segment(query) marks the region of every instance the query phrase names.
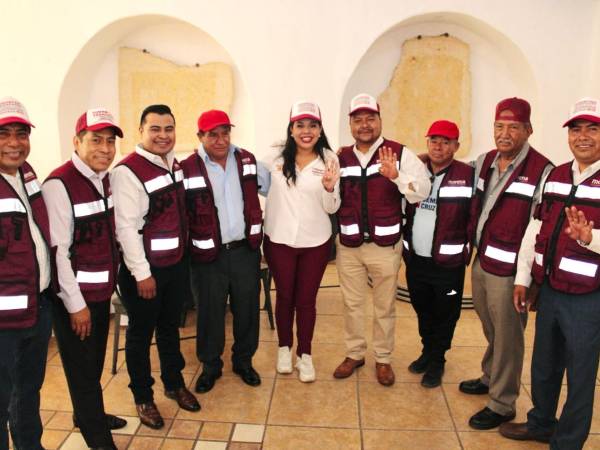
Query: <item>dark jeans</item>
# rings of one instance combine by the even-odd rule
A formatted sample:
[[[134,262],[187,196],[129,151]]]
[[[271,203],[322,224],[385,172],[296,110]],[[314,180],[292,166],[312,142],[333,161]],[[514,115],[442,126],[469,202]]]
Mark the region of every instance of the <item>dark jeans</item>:
[[[0,330],[0,449],[8,449],[8,436],[7,423],[9,424],[14,448],[18,450],[37,450],[42,449],[41,445],[42,425],[39,412],[40,402],[40,390],[44,381],[48,346],[51,330],[51,307],[50,300],[46,294],[41,294],[37,321],[34,326],[26,329],[12,330]]]
[[[528,412],[528,428],[542,432],[554,432],[550,447],[554,449],[564,449],[573,450],[582,448],[589,434],[593,412],[593,405],[600,350],[600,292],[582,295],[568,295],[555,290],[545,283],[542,287],[539,297],[535,336],[531,368],[533,408]],[[556,411],[565,369],[567,374],[567,399],[559,420],[556,420]]]
[[[444,354],[450,348],[456,324],[460,316],[462,303],[465,267],[453,268],[445,268],[435,263],[432,258],[427,258],[412,254],[410,259],[407,263],[406,275],[408,288],[412,305],[417,314],[419,332],[423,346],[423,353],[427,355],[433,360],[445,362]]]
[[[260,251],[250,249],[247,245],[233,249],[221,249],[215,261],[208,263],[192,263],[191,273],[192,289],[197,309],[197,357],[203,364],[203,372],[214,373],[221,371],[223,364],[221,357],[225,343],[225,315],[228,296],[233,319],[233,328],[232,363],[235,368],[243,369],[251,366],[253,356],[258,346],[259,330]]]
[[[180,351],[179,334],[179,326],[183,304],[190,295],[189,282],[189,270],[187,257],[179,262],[166,268],[151,268],[157,287],[157,295],[152,299],[144,299],[138,296],[136,281],[123,262],[120,267],[118,279],[123,304],[127,312],[129,321],[126,333],[125,355],[130,381],[129,386],[134,396],[135,403],[140,404],[153,401],[153,388],[154,380],[151,375],[150,354],[150,347],[153,334],[156,332],[156,340],[161,368],[161,379],[166,390],[173,390],[186,386],[181,372],[186,364]]]
[[[70,322],[70,315],[59,298],[54,298],[53,303],[53,325],[74,411],[79,427],[88,447],[111,447],[114,443],[105,416],[101,382],[101,378],[104,365],[109,325],[110,301],[96,302],[87,304],[90,311],[92,327],[91,334],[82,341],[73,331]]]

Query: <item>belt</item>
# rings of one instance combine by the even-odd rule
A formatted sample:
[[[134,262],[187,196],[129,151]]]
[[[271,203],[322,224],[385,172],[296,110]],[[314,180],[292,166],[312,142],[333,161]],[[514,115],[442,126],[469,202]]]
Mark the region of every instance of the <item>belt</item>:
[[[234,241],[227,243],[223,244],[219,247],[223,250],[230,250],[242,247],[247,245],[247,239],[244,239],[240,240]]]

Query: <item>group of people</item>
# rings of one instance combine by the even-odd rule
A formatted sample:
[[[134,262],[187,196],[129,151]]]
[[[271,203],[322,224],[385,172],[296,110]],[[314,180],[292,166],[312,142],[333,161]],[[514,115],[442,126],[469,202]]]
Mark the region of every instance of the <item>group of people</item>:
[[[497,104],[494,120],[495,149],[468,164],[455,160],[460,132],[455,123],[439,119],[427,129],[427,154],[417,155],[400,143],[383,138],[379,105],[373,96],[360,93],[349,102],[349,125],[355,144],[333,151],[324,132],[319,105],[305,100],[292,104],[285,142],[261,159],[231,143],[232,122],[224,111],[209,110],[198,117],[198,150],[181,162],[175,159],[176,120],[168,105],[150,105],[140,114],[140,143],[109,172],[122,132],[110,112],[102,108],[88,109],[76,122],[72,157],[40,183],[27,161],[32,124],[22,103],[11,97],[0,100],[0,447],[8,448],[8,423],[15,449],[41,449],[42,426],[38,409],[52,325],[56,337],[74,409],[73,420],[91,449],[116,449],[109,430],[124,427],[127,421],[105,412],[100,382],[106,349],[111,298],[116,287],[129,318],[124,349],[131,389],[141,423],[157,430],[165,425],[154,400],[149,347],[155,337],[165,395],[187,411],[200,411],[200,402],[185,386],[178,328],[185,303],[193,297],[197,312],[196,353],[203,369],[194,386],[197,393],[209,392],[222,374],[227,303],[233,315],[232,371],[251,387],[262,382],[251,361],[258,347],[261,247],[276,284],[277,373],[290,374],[296,369],[301,383],[316,379],[311,347],[316,317],[317,293],[334,245],[344,307],[346,355],[332,375],[343,380],[365,364],[367,345],[365,307],[372,292],[374,369],[379,384],[390,387],[396,380],[391,360],[394,349],[397,276],[403,258],[411,301],[416,312],[423,349],[407,370],[421,375],[424,388],[439,387],[461,307],[466,266],[472,261],[472,299],[489,345],[482,359],[482,376],[459,384],[463,394],[489,395],[487,406],[473,415],[468,423],[475,429],[499,428],[506,438],[547,442],[555,449],[581,449],[590,429],[600,346],[600,272],[600,237],[594,224],[600,224],[600,101],[588,98],[576,102],[565,125],[574,161],[556,167],[527,141],[533,131],[528,102],[512,97]],[[538,308],[532,366],[532,407],[526,423],[512,423],[520,388],[527,310]],[[558,421],[556,411],[564,373],[567,371],[568,398]],[[264,219],[259,195],[266,197]],[[297,340],[294,365],[294,321]]]

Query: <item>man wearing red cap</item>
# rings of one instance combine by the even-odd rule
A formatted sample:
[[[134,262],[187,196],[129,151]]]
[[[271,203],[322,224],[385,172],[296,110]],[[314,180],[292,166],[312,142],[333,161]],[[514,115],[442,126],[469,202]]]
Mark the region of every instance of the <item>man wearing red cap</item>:
[[[475,178],[477,185],[471,217],[471,227],[474,231],[474,244],[478,250],[472,271],[472,287],[474,307],[481,321],[488,346],[482,361],[483,375],[479,378],[461,382],[458,388],[464,393],[477,395],[489,393],[490,398],[486,406],[470,418],[469,425],[476,429],[491,429],[515,417],[516,398],[519,394],[524,350],[524,331],[527,319],[526,313],[517,313],[512,306],[512,294],[517,261],[517,254],[526,228],[540,195],[541,180],[552,168],[551,161],[529,146],[528,139],[532,132],[529,102],[518,98],[509,98],[499,102],[496,108],[494,127],[494,137],[497,148],[480,156],[476,163]]]
[[[249,386],[258,386],[262,381],[252,365],[252,358],[258,346],[259,318],[260,247],[262,240],[262,212],[258,197],[259,186],[264,185],[261,169],[252,153],[231,144],[230,134],[232,125],[227,114],[218,110],[210,110],[201,114],[198,120],[198,136],[200,143],[198,150],[182,162],[190,236],[188,248],[192,259],[191,271],[192,289],[197,307],[197,356],[203,364],[203,370],[195,385],[196,392],[203,393],[211,390],[215,382],[222,374],[223,362],[221,358],[225,343],[225,314],[228,297],[233,315],[233,332],[232,361],[233,371]]]
[[[373,345],[377,381],[381,384],[390,387],[396,380],[390,363],[394,345],[395,315],[395,301],[397,286],[397,275],[401,262],[402,246],[399,242],[401,237],[402,207],[403,198],[412,203],[426,199],[431,186],[424,164],[412,152],[401,144],[381,137],[382,124],[377,101],[369,94],[359,94],[351,100],[349,116],[350,127],[356,145],[341,148],[339,155],[341,205],[337,213],[339,228],[339,244],[337,248],[337,264],[345,309],[345,341],[347,349],[346,357],[333,373],[335,378],[348,378],[355,369],[363,365],[367,346],[365,334],[365,304],[367,300],[368,276],[372,279],[373,293]]]
[[[108,169],[115,156],[116,137],[123,137],[122,131],[116,124],[111,113],[103,108],[94,108],[82,114],[77,122],[73,142],[75,150],[70,160],[53,171],[43,185],[42,192],[48,209],[52,246],[57,271],[56,290],[59,296],[53,300],[54,328],[73,406],[75,426],[79,427],[88,447],[102,449],[116,448],[109,429],[118,429],[126,426],[126,421],[113,415],[105,414],[100,381],[104,365],[109,325],[110,299],[114,291],[119,257],[115,238],[114,219]]]
[[[537,302],[536,326],[531,371],[533,408],[528,412],[526,423],[506,423],[501,426],[500,434],[511,439],[550,442],[550,449],[582,449],[590,430],[600,350],[600,269],[600,99],[584,98],[575,103],[564,126],[568,128],[568,142],[575,159],[552,170],[544,183],[542,201],[528,227],[520,250],[514,292],[514,306],[517,311],[523,312],[536,304],[535,294],[527,293],[533,274],[534,284],[541,288]],[[558,422],[556,418],[557,407],[565,370],[567,377],[567,398]]]
[[[445,353],[450,347],[455,327],[461,311],[465,269],[471,258],[469,226],[471,200],[473,193],[473,168],[469,165],[453,159],[459,147],[459,130],[455,123],[440,119],[432,124],[427,133],[427,168],[432,180],[432,189],[428,198],[418,203],[406,205],[406,222],[403,228],[404,258],[406,262],[406,276],[411,302],[417,314],[420,334],[423,346],[422,354],[407,367],[412,373],[423,373],[421,384],[428,388],[439,387],[444,370]]]
[[[49,242],[50,237],[48,216],[41,192],[41,186],[32,168],[26,161],[30,151],[30,133],[32,125],[25,108],[18,100],[10,97],[0,98],[0,294],[0,448],[9,449],[7,424],[11,431],[13,449],[41,449],[42,424],[39,413],[40,399],[39,393],[44,380],[49,337],[51,332],[51,300],[49,288],[51,273]]]
[[[111,175],[115,212],[116,235],[121,247],[123,259],[119,269],[118,280],[122,301],[129,318],[125,348],[127,369],[131,380],[130,385],[136,405],[136,409],[142,423],[154,429],[163,428],[164,422],[154,401],[150,361],[150,344],[155,333],[161,369],[161,377],[167,398],[175,399],[180,408],[189,411],[200,411],[200,405],[194,396],[186,387],[182,372],[185,362],[180,350],[178,327],[184,302],[190,297],[188,259],[186,255],[187,228],[183,174],[174,155],[175,136],[175,118],[167,105],[150,105],[142,113],[140,123],[141,143],[113,169]]]

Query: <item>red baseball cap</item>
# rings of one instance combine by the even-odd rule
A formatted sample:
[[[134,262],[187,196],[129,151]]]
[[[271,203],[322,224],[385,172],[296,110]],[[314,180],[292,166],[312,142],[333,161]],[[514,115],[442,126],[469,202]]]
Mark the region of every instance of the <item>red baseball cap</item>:
[[[26,110],[23,104],[13,97],[7,97],[0,98],[0,126],[12,123],[22,123],[34,128],[34,125],[30,121]]]
[[[432,123],[425,137],[437,136],[441,136],[449,139],[459,139],[459,129],[457,125],[453,122],[445,120],[439,120]]]
[[[370,95],[365,93],[361,93],[352,98],[350,104],[349,115],[353,114],[360,111],[368,111],[372,112],[379,113],[380,111],[379,105],[374,97]]]
[[[210,110],[202,113],[199,117],[197,122],[198,130],[202,132],[206,132],[210,131],[215,128],[221,126],[234,126],[230,121],[228,115],[224,111],[218,110]]]
[[[123,137],[123,133],[120,127],[118,127],[112,114],[106,108],[93,108],[95,109],[90,109],[81,115],[77,121],[75,133],[78,134],[82,131],[97,131],[106,128],[113,128],[117,136],[121,138]]]
[[[298,101],[293,104],[291,109],[290,116],[290,122],[293,122],[307,118],[321,122],[321,115],[319,106],[315,102],[309,101]]]
[[[496,107],[495,120],[512,120],[524,123],[529,123],[530,119],[531,109],[530,105],[526,100],[515,97],[505,99],[499,102]]]
[[[593,98],[587,97],[579,100],[573,105],[570,111],[568,120],[564,123],[563,127],[568,126],[572,122],[579,119],[582,119],[590,121],[594,123],[600,123],[600,100]]]

